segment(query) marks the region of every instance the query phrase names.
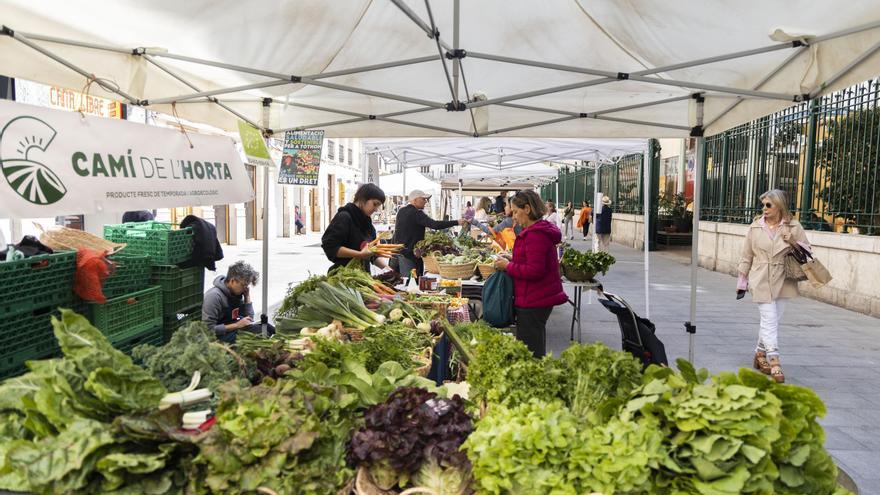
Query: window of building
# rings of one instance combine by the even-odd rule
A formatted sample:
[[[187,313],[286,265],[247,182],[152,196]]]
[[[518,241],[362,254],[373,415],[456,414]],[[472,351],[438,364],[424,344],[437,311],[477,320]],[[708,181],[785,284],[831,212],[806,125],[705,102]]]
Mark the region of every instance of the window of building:
[[[453,164],[445,164],[445,173],[447,174],[451,174],[455,172],[455,165]]]
[[[351,165],[353,164],[353,151],[350,147],[348,150],[348,164]]]
[[[428,166],[421,166],[420,168],[420,172],[424,174],[430,174],[431,170],[429,169],[432,167]]]
[[[335,159],[335,145],[334,141],[328,139],[327,144],[327,157],[330,161]]]
[[[345,157],[345,149],[344,147],[341,143],[339,146],[339,151],[338,158],[340,163],[344,163]]]

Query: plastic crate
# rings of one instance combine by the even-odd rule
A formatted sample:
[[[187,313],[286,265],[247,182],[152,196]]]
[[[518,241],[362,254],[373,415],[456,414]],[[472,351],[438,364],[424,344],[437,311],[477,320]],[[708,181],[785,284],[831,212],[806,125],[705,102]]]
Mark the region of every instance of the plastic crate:
[[[202,316],[201,305],[198,305],[179,312],[174,314],[163,316],[163,336],[166,343],[170,340],[174,333],[180,328],[186,324],[193,321],[200,321]]]
[[[66,304],[74,299],[73,286],[76,264],[76,251],[63,251],[52,254],[34,256],[20,260],[0,262],[0,312],[6,319],[13,315],[30,312],[36,309]]]
[[[176,230],[172,229],[172,224],[159,222],[139,222],[114,225],[105,225],[103,230],[105,239],[115,242],[128,244],[124,252],[130,254],[148,255],[154,264],[171,265],[186,261],[191,258],[193,247],[193,233],[190,227]]]
[[[147,289],[128,294],[108,300],[105,304],[87,303],[89,318],[93,325],[101,331],[113,345],[140,334],[147,330],[162,327],[162,287],[154,286]]]
[[[204,298],[204,267],[181,268],[171,265],[154,265],[151,267],[150,284],[162,286],[163,298],[163,316],[170,316],[185,312],[195,306],[201,306]]]
[[[136,335],[123,340],[115,344],[114,347],[126,354],[130,355],[133,349],[139,345],[146,344],[150,344],[156,346],[164,345],[162,327],[156,327],[143,331]]]
[[[37,309],[25,314],[21,314],[13,318],[0,321],[0,366],[0,379],[20,374],[26,371],[25,362],[29,360],[44,359],[58,355],[60,351],[51,322],[51,316],[61,316],[57,308],[51,306]]]
[[[103,282],[103,294],[108,299],[145,289],[149,286],[151,260],[149,256],[145,255],[133,255],[126,253],[111,255],[108,259],[113,262],[115,266],[115,271]]]

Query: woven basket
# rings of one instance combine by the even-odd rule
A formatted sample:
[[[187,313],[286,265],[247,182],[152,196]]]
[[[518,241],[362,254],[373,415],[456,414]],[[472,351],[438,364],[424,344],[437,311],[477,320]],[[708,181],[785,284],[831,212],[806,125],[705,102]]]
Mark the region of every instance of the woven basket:
[[[447,279],[467,279],[474,275],[473,274],[477,263],[465,263],[463,264],[439,264],[439,273],[442,278]]]
[[[590,281],[594,279],[595,273],[571,268],[564,265],[559,265],[563,275],[569,280],[573,282],[581,282]]]
[[[440,272],[439,266],[436,258],[432,255],[426,255],[422,257],[424,265],[424,271],[428,273],[432,273],[439,274]]]
[[[42,226],[36,225],[43,231],[39,238],[41,242],[54,250],[78,250],[81,248],[85,248],[110,254],[114,254],[126,247],[126,243],[115,243],[81,230],[73,229],[65,227],[59,227],[48,230],[43,230]]]
[[[495,273],[496,270],[494,264],[478,264],[477,267],[482,278],[486,279],[490,276]]]
[[[432,363],[432,347],[427,347],[421,352],[417,355],[413,356],[413,360],[423,364],[415,370],[418,375],[422,377],[426,377],[430,371]]]

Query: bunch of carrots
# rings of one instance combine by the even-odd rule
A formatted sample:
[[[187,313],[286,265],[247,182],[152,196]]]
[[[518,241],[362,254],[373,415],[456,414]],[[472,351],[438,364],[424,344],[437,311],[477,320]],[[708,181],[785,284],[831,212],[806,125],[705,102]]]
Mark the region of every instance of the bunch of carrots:
[[[381,244],[378,237],[369,244],[370,249],[376,256],[389,258],[399,254],[399,251],[405,246],[402,244]]]

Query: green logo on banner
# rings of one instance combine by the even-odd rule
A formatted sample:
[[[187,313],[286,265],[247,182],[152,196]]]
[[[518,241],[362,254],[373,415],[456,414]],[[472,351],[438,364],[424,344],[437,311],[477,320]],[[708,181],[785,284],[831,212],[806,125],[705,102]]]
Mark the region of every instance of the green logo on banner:
[[[0,132],[0,168],[6,180],[19,196],[33,204],[46,205],[58,202],[68,191],[59,178],[49,167],[35,159],[48,148],[57,134],[54,128],[41,120],[28,116],[22,116],[11,120]]]

